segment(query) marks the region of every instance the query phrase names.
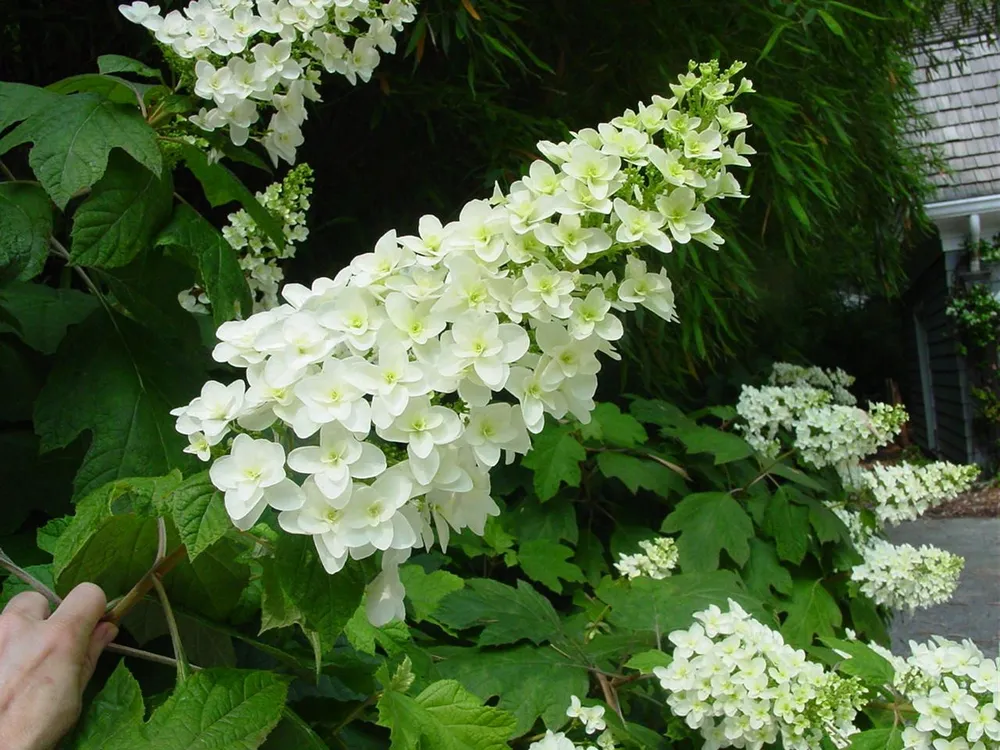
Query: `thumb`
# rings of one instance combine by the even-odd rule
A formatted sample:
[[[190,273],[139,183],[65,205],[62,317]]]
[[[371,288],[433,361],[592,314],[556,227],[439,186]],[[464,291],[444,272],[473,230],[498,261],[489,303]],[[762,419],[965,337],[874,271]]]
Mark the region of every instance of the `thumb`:
[[[90,638],[81,672],[81,691],[91,679],[99,658],[105,647],[111,643],[118,636],[118,627],[111,622],[101,622],[95,628]]]

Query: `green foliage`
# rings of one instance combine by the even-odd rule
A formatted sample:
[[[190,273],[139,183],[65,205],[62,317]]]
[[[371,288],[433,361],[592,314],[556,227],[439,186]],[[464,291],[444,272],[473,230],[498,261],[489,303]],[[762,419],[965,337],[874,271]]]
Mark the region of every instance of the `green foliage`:
[[[842,622],[842,614],[838,604],[823,585],[821,580],[798,580],[794,582],[789,599],[780,606],[787,616],[780,630],[788,642],[799,647],[808,646],[813,640],[815,635],[832,635]]]
[[[173,201],[173,185],[169,171],[158,177],[126,156],[114,154],[109,161],[108,169],[76,212],[71,236],[70,257],[74,264],[93,267],[110,268],[125,265],[150,244],[171,213]]]
[[[555,637],[560,628],[558,615],[552,605],[532,587],[520,580],[516,588],[486,579],[467,579],[465,588],[449,595],[441,603],[436,614],[437,619],[449,627],[460,630],[485,624],[477,642],[482,646],[510,644],[525,639],[540,644]]]
[[[70,326],[86,319],[100,304],[93,297],[72,289],[56,289],[40,284],[12,283],[0,289],[0,308],[8,312],[16,324],[13,328],[0,324],[0,332],[8,331],[14,334],[28,346],[43,354],[49,355],[54,354]]]
[[[750,518],[730,494],[717,492],[688,495],[665,520],[661,530],[668,532],[680,532],[677,544],[680,554],[682,569],[693,571],[710,571],[719,568],[720,553],[724,548],[732,560],[741,565],[746,562],[750,554],[748,541],[754,534],[753,524]]]
[[[144,718],[144,704],[140,686],[122,662],[117,667],[90,705],[70,746],[74,750],[100,750],[106,747],[112,747],[141,726]]]
[[[518,563],[529,578],[542,584],[556,593],[563,593],[562,581],[571,582],[580,582],[584,580],[581,568],[567,560],[573,556],[573,549],[564,545],[546,540],[540,539],[525,542],[519,546],[517,554]]]
[[[40,273],[44,265],[53,224],[53,212],[51,203],[45,193],[40,187],[28,183],[9,182],[0,184],[0,281],[13,279],[30,280]]]
[[[179,686],[164,704],[155,709],[147,722],[142,722],[143,712],[141,695],[137,695],[137,685],[121,666],[96,699],[113,705],[120,722],[112,727],[105,726],[107,716],[98,714],[93,717],[96,724],[90,736],[104,743],[80,745],[80,750],[85,748],[183,750],[196,747],[206,750],[253,750],[258,747],[280,718],[287,690],[285,681],[269,672],[216,669],[200,671]],[[86,721],[82,727],[85,736],[92,727]]]
[[[226,205],[233,202],[239,202],[258,226],[262,229],[278,248],[284,247],[286,241],[282,225],[261,204],[245,185],[224,165],[218,162],[210,163],[204,152],[192,146],[184,146],[181,151],[185,164],[200,182],[206,198],[213,207]]]
[[[252,309],[252,301],[247,283],[235,253],[222,236],[209,222],[188,206],[182,205],[177,207],[171,220],[156,239],[156,244],[177,249],[197,269],[203,284],[211,299],[214,320],[218,324],[235,317],[248,314]]]
[[[417,750],[426,746],[448,750],[501,750],[507,747],[506,740],[511,737],[515,724],[511,715],[498,709],[487,707],[455,681],[443,680],[432,684],[414,698],[392,690],[386,691],[379,701],[379,724],[391,728],[392,747],[401,750]]]
[[[119,147],[159,178],[162,172],[162,158],[153,129],[146,124],[135,107],[114,103],[94,93],[78,93],[47,100],[45,105],[35,107],[26,118],[24,109],[14,110],[23,122],[0,140],[0,155],[21,144],[31,142],[35,145],[29,153],[29,163],[42,185],[60,209],[64,209],[71,198],[79,191],[95,184],[105,172],[111,150]]]
[[[642,577],[631,582],[604,580],[596,592],[597,596],[611,608],[610,622],[628,631],[663,635],[676,629],[688,627],[693,614],[713,604],[720,605],[732,599],[749,612],[756,614],[766,623],[769,618],[763,614],[761,603],[747,594],[740,578],[729,571],[714,571],[707,573],[687,573],[659,580]]]
[[[890,728],[875,729],[860,733],[853,737],[848,750],[903,750],[902,728],[894,726]]]
[[[579,463],[587,457],[583,447],[568,429],[563,428],[545,431],[535,439],[531,453],[524,459],[523,466],[534,470],[534,484],[537,495],[543,502],[554,497],[563,483],[571,487],[578,486],[581,480]]]
[[[510,712],[517,722],[511,736],[526,734],[540,717],[546,727],[557,729],[566,723],[566,696],[587,694],[589,675],[587,667],[574,664],[552,649],[522,645],[514,648],[499,650],[460,649],[442,650],[436,654],[443,659],[438,663],[438,671],[443,677],[458,680],[466,689],[485,700],[499,696],[498,708]]]
[[[187,477],[173,489],[166,501],[170,516],[178,530],[181,542],[185,545],[189,558],[193,560],[210,546],[222,538],[231,527],[231,523],[224,506],[222,493],[213,486],[208,476],[208,471]]]
[[[411,623],[373,628],[364,615],[363,590],[376,561],[353,561],[334,577],[323,571],[310,539],[277,531],[272,518],[244,533],[231,529],[220,494],[183,449],[167,411],[189,400],[216,365],[198,351],[198,327],[176,306],[176,293],[195,284],[209,293],[215,325],[251,313],[250,293],[234,250],[199,210],[239,204],[279,246],[282,230],[238,178],[244,164],[262,164],[252,150],[227,149],[230,167],[177,140],[174,124],[194,109],[148,61],[103,54],[96,74],[75,75],[45,89],[18,83],[0,83],[0,153],[19,179],[0,183],[0,371],[11,398],[0,414],[0,477],[17,491],[5,534],[27,520],[27,546],[39,541],[28,571],[63,591],[82,579],[98,580],[113,597],[133,589],[166,547],[187,557],[163,577],[187,657],[198,666],[229,663],[255,670],[201,669],[164,694],[169,667],[134,663],[137,681],[121,664],[89,707],[69,747],[148,748],[502,748],[564,724],[569,695],[596,698],[605,680],[629,721],[606,714],[617,739],[628,747],[699,746],[686,727],[655,710],[653,681],[630,679],[670,659],[659,649],[670,630],[689,626],[693,612],[732,599],[803,648],[822,642],[851,656],[836,666],[873,684],[887,675],[878,656],[838,637],[848,627],[885,642],[884,614],[843,582],[853,554],[844,525],[825,507],[836,478],[758,457],[732,429],[730,409],[687,413],[670,402],[634,399],[628,410],[603,402],[589,424],[549,424],[529,456],[493,487],[503,515],[490,521],[483,539],[457,534],[446,554],[425,554],[402,568]],[[314,233],[315,247],[344,247],[343,257],[314,252],[293,269],[299,278],[343,264],[387,225],[410,226],[421,212],[446,209],[495,179],[508,183],[529,163],[536,139],[597,121],[665,87],[664,72],[693,57],[757,58],[750,141],[762,154],[748,202],[728,202],[715,218],[729,243],[716,255],[675,251],[670,265],[683,322],[672,327],[635,316],[620,379],[646,395],[661,394],[745,346],[752,315],[790,322],[798,335],[844,284],[891,289],[899,278],[900,223],[912,222],[923,197],[925,158],[900,145],[909,115],[908,38],[933,21],[942,4],[883,0],[867,12],[841,3],[638,3],[611,14],[600,4],[425,1],[397,59],[379,69],[381,87],[352,92],[354,110],[371,114],[344,121],[341,107],[311,109],[309,124],[359,148],[313,151],[325,173],[352,177],[325,182],[315,201],[337,209]],[[663,580],[621,578],[613,564],[659,528],[677,537],[681,569]],[[18,69],[26,49],[45,76],[57,65],[38,54],[59,24],[20,23],[0,24],[0,59]],[[148,595],[123,623],[128,637],[167,653],[172,644],[162,605]],[[853,738],[856,748],[899,748],[899,731],[875,728]],[[111,35],[103,22],[87,63]],[[5,597],[24,588],[8,579]]]
[[[264,594],[262,606],[262,630],[297,624],[307,631],[316,633],[324,648],[332,648],[360,603],[368,577],[361,565],[349,565],[335,577],[330,575],[322,568],[310,537],[283,534],[279,539],[274,557],[264,562]]]
[[[34,419],[43,452],[67,446],[85,430],[91,433],[91,444],[73,484],[79,497],[114,479],[132,476],[153,476],[192,464],[182,451],[185,440],[177,434],[168,411],[198,387],[204,375],[191,362],[179,362],[168,354],[169,346],[156,340],[150,332],[115,312],[96,312],[71,330],[59,347],[51,374],[36,403]]]

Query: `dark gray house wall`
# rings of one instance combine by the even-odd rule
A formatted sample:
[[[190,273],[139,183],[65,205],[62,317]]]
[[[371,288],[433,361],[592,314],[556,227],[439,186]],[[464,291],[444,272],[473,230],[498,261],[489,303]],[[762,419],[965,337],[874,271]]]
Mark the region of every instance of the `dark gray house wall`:
[[[903,395],[910,415],[911,437],[924,449],[951,461],[966,462],[973,461],[968,388],[964,362],[956,350],[954,329],[945,312],[949,291],[947,283],[946,256],[942,253],[914,282],[905,298],[909,312],[906,348],[908,378]]]
[[[918,106],[928,120],[914,138],[921,144],[938,150],[948,168],[930,176],[937,190],[926,208],[940,235],[940,252],[913,280],[904,298],[907,315],[906,349],[908,378],[903,387],[905,402],[911,414],[911,435],[925,450],[953,461],[987,464],[991,451],[990,439],[980,431],[970,388],[976,377],[958,351],[958,342],[945,310],[948,298],[957,284],[987,283],[1000,293],[1000,270],[981,268],[978,258],[963,251],[967,241],[988,238],[1000,231],[1000,44],[970,34],[960,55],[950,41],[931,44],[915,59]]]

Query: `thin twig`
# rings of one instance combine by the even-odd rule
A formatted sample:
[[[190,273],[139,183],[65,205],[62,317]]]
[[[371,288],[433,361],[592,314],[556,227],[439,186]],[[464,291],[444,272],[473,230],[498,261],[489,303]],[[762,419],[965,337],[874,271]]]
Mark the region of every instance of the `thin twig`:
[[[75,265],[70,265],[73,269],[82,280],[89,290],[103,302],[104,298],[102,293],[83,268]],[[71,259],[69,251],[54,236],[50,236],[49,241],[56,254],[69,263]]]
[[[599,672],[595,672],[595,676],[601,688],[605,701],[624,723],[624,718],[617,698],[617,694],[605,675]]]
[[[166,556],[167,538],[167,530],[165,522],[163,518],[157,518],[158,546],[154,567],[159,565]]]
[[[13,173],[6,165],[1,159],[0,161],[0,171],[2,171],[7,180],[12,181],[17,181],[16,177]]]
[[[178,663],[177,660],[171,657],[143,650],[130,647],[115,643],[112,643],[105,647],[106,651],[128,657],[131,657],[176,668]],[[202,667],[192,664],[188,664],[189,669],[196,672],[202,670]]]
[[[16,564],[0,549],[0,567],[4,568],[31,588],[46,597],[52,606],[57,607],[62,603],[62,599],[51,589],[38,579]]]
[[[153,586],[156,590],[160,600],[170,635],[177,665],[177,675],[178,683],[184,683],[190,674],[184,649],[175,617],[165,590],[158,574],[153,574],[152,579]]]

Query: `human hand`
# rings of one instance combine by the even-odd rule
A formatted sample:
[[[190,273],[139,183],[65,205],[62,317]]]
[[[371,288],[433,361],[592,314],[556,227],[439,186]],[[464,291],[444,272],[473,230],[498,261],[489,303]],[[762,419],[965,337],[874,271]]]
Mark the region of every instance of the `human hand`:
[[[52,615],[47,599],[37,592],[24,592],[13,597],[0,615],[0,747],[4,750],[50,750],[75,723],[80,713],[84,688],[92,675],[100,653],[116,637],[118,630],[114,624],[99,621],[105,615],[106,599],[104,592],[96,585],[85,583],[74,588]]]

